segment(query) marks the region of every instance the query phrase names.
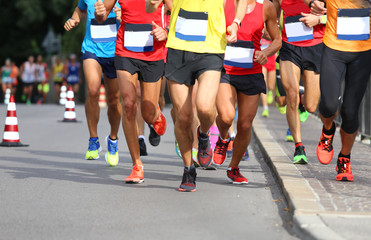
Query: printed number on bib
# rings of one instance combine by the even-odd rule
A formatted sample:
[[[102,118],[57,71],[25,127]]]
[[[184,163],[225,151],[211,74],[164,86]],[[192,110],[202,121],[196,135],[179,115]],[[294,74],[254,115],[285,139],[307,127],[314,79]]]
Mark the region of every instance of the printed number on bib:
[[[116,41],[117,32],[116,19],[114,18],[109,18],[104,21],[105,22],[99,23],[94,19],[91,19],[91,27],[90,25],[91,31],[91,35],[92,39],[95,43],[99,43]]]
[[[303,23],[298,20],[303,17],[302,15],[298,15],[296,16],[286,17],[285,20],[285,27],[287,39],[288,42],[295,42],[309,40],[313,39],[313,28],[308,27]]]
[[[254,45],[252,41],[242,41],[240,40],[235,43],[228,45],[227,45],[225,53],[224,64],[230,66],[249,69],[253,67]]]
[[[342,40],[347,40],[354,41],[365,40],[369,39],[370,35],[370,8],[364,8],[362,9],[338,9],[337,26],[337,39]]]
[[[205,41],[207,32],[208,22],[208,13],[204,12],[193,12],[187,11],[180,9],[176,23],[175,30],[175,37],[183,40],[190,41]]]
[[[152,32],[152,25],[150,24],[130,24],[126,23],[125,26],[124,43],[124,47],[128,50],[134,52],[146,52],[153,51],[153,43],[154,45],[153,37],[150,33]]]

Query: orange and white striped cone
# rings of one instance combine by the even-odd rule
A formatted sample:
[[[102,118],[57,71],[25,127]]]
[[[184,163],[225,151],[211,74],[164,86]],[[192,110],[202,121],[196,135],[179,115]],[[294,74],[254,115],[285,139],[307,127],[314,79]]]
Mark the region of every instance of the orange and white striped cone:
[[[3,140],[0,144],[0,146],[15,147],[27,146],[29,145],[22,144],[20,141],[18,129],[18,123],[16,113],[16,107],[13,94],[9,97],[9,101],[7,111],[7,116],[5,120],[5,127],[4,129]]]
[[[104,84],[102,84],[100,88],[99,102],[98,100],[99,106],[100,108],[104,108],[107,107],[106,96],[106,94]]]
[[[67,92],[67,101],[65,105],[65,109],[63,122],[77,122],[76,117],[75,109],[74,94],[72,87],[70,86]]]

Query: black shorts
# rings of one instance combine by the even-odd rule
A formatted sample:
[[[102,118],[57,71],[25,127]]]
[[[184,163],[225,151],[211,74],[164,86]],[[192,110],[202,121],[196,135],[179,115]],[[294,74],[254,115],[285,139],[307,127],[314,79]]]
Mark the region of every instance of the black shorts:
[[[223,74],[220,83],[226,83],[232,85],[239,92],[241,92],[247,95],[256,95],[262,93],[266,93],[266,85],[263,74],[259,72],[259,74],[237,75],[235,75]]]
[[[164,72],[164,60],[154,61],[146,61],[132,58],[117,56],[115,56],[115,65],[117,70],[123,70],[128,72],[132,75],[133,75],[138,72],[138,78],[140,81],[147,82],[155,82],[159,81],[162,77]]]
[[[62,86],[63,82],[54,82],[54,85],[58,85],[60,88]]]
[[[222,71],[223,67],[224,59],[224,54],[201,53],[197,53],[179,50],[169,48],[167,55],[167,62],[165,68],[165,75],[167,79],[183,84],[190,86],[190,85],[194,85],[196,79],[203,73],[211,70],[218,71]]]
[[[34,82],[22,82],[23,86],[24,87],[33,86],[34,84]]]
[[[114,64],[114,59],[113,57],[109,58],[98,57],[93,53],[86,51],[86,53],[85,51],[81,57],[81,60],[89,59],[93,59],[97,61],[100,65],[104,74],[107,76],[105,77],[112,79],[117,78],[115,65]]]
[[[289,61],[293,63],[299,67],[302,71],[306,70],[315,72],[320,74],[320,67],[321,57],[323,49],[323,43],[308,47],[302,47],[296,46],[282,41],[282,47],[281,47],[277,61],[279,64],[279,60],[285,61]]]

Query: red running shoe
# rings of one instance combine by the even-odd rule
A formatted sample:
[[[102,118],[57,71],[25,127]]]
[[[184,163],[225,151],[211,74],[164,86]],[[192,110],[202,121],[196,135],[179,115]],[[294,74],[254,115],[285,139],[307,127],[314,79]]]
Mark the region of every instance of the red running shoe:
[[[225,141],[223,140],[219,137],[215,147],[214,152],[213,158],[214,164],[219,166],[223,164],[225,160],[227,151],[230,141],[231,140]]]
[[[232,167],[231,170],[227,170],[227,176],[229,181],[234,184],[247,184],[248,182],[248,181],[240,172],[239,168]]]
[[[317,146],[317,147],[316,151],[319,162],[326,165],[330,163],[333,157],[333,141],[335,133],[331,135],[327,135],[322,132],[324,131],[322,131],[320,140]]]
[[[196,190],[196,177],[197,175],[195,167],[191,167],[190,171],[184,170],[184,172],[181,184],[178,189],[178,191],[185,192],[195,192]]]
[[[351,171],[351,163],[349,158],[343,157],[338,157],[337,166],[336,165],[336,170],[338,173],[336,177],[336,180],[339,181],[353,181],[354,179],[354,177]]]
[[[211,147],[210,140],[209,138],[210,134],[206,135],[207,134],[200,134],[200,127],[199,125],[197,129],[198,139],[198,152],[197,156],[198,162],[199,163],[201,167],[206,168],[210,167],[213,157],[213,152]]]
[[[163,114],[158,107],[160,114],[158,118],[152,125],[153,128],[157,134],[161,136],[165,134],[167,125],[166,119]]]

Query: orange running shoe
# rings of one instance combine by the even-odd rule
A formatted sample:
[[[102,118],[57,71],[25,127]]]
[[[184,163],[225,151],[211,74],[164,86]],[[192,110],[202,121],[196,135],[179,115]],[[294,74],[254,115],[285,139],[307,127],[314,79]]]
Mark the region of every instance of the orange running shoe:
[[[324,131],[322,131],[320,140],[317,146],[317,147],[316,151],[319,162],[326,165],[330,163],[333,157],[333,141],[335,133],[331,135],[327,135],[322,132]]]
[[[125,183],[142,183],[144,180],[144,175],[143,166],[138,164],[136,164],[133,168],[131,174],[125,179]]]
[[[338,173],[336,177],[336,180],[339,181],[353,181],[354,179],[354,177],[351,171],[351,163],[349,158],[345,157],[340,157],[339,155],[337,163],[336,170]]]
[[[223,140],[219,137],[215,147],[214,152],[213,158],[214,164],[219,166],[223,164],[225,160],[226,156],[226,154],[230,141],[231,140],[225,141]]]
[[[158,108],[160,114],[158,118],[152,125],[153,128],[157,134],[161,136],[165,134],[167,125],[166,119],[161,111],[159,107]]]

